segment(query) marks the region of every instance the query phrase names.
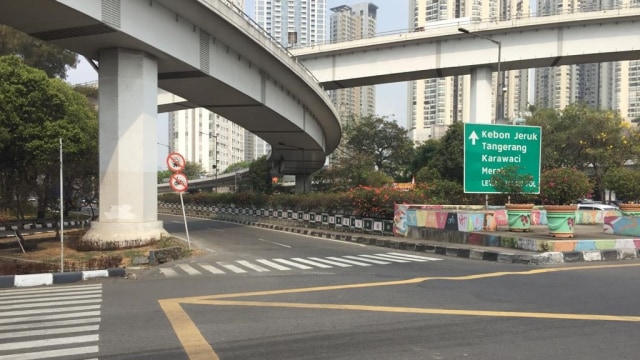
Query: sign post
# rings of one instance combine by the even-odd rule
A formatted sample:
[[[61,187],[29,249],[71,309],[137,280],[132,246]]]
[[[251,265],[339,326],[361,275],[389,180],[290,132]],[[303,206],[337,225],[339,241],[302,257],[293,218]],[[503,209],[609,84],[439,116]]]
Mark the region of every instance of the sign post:
[[[188,179],[181,171],[185,168],[186,164],[184,157],[175,151],[167,156],[166,162],[169,170],[173,172],[172,176],[170,177],[169,184],[173,190],[179,193],[180,197],[187,240],[189,250],[190,248],[190,241],[183,197],[183,192],[187,190],[188,186]]]
[[[523,190],[527,193],[538,194],[540,190],[541,128],[536,126],[524,126],[464,123],[464,193],[499,193],[491,184],[491,176],[501,169],[508,166],[517,166],[519,174],[532,176],[532,181],[524,185]]]

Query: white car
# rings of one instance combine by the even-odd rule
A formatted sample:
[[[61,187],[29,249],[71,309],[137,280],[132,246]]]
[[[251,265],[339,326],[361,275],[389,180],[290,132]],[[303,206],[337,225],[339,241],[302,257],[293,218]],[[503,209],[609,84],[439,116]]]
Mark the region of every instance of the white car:
[[[621,211],[618,207],[611,205],[593,202],[588,202],[590,203],[579,203],[577,209],[578,210],[588,210],[607,211]]]

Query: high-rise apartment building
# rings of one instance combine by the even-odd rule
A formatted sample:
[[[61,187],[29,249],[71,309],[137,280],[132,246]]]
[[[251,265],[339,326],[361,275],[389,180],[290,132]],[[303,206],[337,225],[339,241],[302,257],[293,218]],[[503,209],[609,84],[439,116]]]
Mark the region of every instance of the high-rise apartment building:
[[[326,33],[325,28],[326,0],[255,0],[255,22],[285,47],[300,46],[306,46],[324,42]],[[247,132],[245,138],[245,160],[254,160],[269,153],[270,147],[268,143],[253,134]]]
[[[179,152],[184,156],[186,161],[200,164],[204,172],[211,175],[220,173],[230,165],[245,160],[244,142],[246,130],[238,125],[204,108],[196,108],[187,110],[176,111],[169,114],[169,145],[171,150]],[[229,4],[244,10],[244,0],[230,0]]]
[[[374,37],[376,33],[377,6],[371,3],[361,3],[348,6],[343,5],[330,9],[332,13],[330,17],[330,41],[335,42],[346,41]],[[375,114],[375,86],[365,86],[331,91],[329,95],[334,105],[339,112],[340,119],[343,124],[347,119],[364,117]]]
[[[474,114],[470,114],[470,75],[413,81],[408,83],[408,93],[407,126],[414,142],[418,143],[442,137],[453,122],[461,121],[469,122]],[[463,26],[471,22],[504,20],[515,17],[528,16],[530,11],[528,0],[476,1],[472,0],[409,0],[409,28],[426,31],[431,28],[442,26]],[[495,103],[497,97],[495,93],[498,76],[494,74],[492,114],[496,118],[495,110],[499,111],[497,118],[512,119],[517,117],[527,110],[528,88],[528,70],[503,72],[501,80],[501,105],[499,110]],[[488,41],[479,38],[478,41]],[[496,46],[496,56],[499,52]],[[488,43],[487,46],[495,46]]]
[[[623,119],[632,120],[640,118],[640,61],[621,61],[615,62],[572,65],[568,65],[552,68],[544,68],[536,69],[535,82],[535,97],[534,102],[537,107],[545,107],[557,109],[561,109],[570,104],[579,101],[584,102],[593,107],[618,111]],[[640,7],[640,1],[634,0],[537,0],[537,16],[559,15],[565,13],[592,11],[622,7]]]

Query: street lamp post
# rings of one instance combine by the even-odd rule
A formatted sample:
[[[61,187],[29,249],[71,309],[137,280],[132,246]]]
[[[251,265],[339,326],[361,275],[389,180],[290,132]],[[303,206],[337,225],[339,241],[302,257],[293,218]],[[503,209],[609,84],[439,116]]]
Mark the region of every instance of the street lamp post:
[[[209,137],[214,139],[214,163],[212,166],[213,171],[214,169],[215,176],[214,181],[215,187],[215,191],[217,194],[217,177],[218,173],[217,160],[217,135],[214,135],[210,133],[206,133],[199,131],[200,134],[209,136]]]
[[[502,93],[501,86],[502,88],[501,79],[502,76],[501,71],[501,42],[472,32],[465,28],[458,28],[458,31],[467,34],[487,40],[497,45],[498,47],[497,73],[496,96],[495,122],[496,124],[501,117],[502,111]]]

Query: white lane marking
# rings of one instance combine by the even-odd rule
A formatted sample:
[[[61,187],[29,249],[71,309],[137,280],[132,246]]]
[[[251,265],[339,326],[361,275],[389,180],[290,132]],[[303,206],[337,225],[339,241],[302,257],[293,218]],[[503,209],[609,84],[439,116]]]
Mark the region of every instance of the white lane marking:
[[[268,241],[260,238],[257,240],[264,242],[280,246],[288,248],[291,248],[292,246],[287,245],[275,242],[269,241]]]
[[[347,264],[325,259],[313,257],[308,258],[315,261],[317,261],[326,263],[340,267],[351,267],[352,265]]]
[[[273,262],[269,260],[263,259],[261,259],[255,260],[260,263],[278,270],[284,270],[282,271],[290,270],[292,270],[291,269],[278,264]]]
[[[282,259],[273,259],[273,261],[274,261],[288,265],[301,269],[312,269],[312,267],[311,267],[293,262],[288,260]]]
[[[236,261],[236,262],[246,267],[256,271],[259,272],[266,272],[271,271],[257,265],[251,263],[247,261],[241,260]]]
[[[42,307],[51,307],[68,305],[75,304],[83,304],[100,303],[101,299],[100,298],[96,299],[68,301],[43,302],[22,304],[6,305],[2,306],[2,310],[15,309],[33,308]]]
[[[313,261],[301,258],[292,258],[292,260],[293,260],[307,264],[321,268],[332,268],[332,266],[323,264],[318,262]]]
[[[400,255],[386,254],[375,254],[375,255],[390,259],[399,259],[407,261],[416,262],[427,262],[430,260],[426,259],[421,259],[417,258],[405,257]]]
[[[81,326],[61,328],[47,329],[20,331],[8,333],[0,334],[0,339],[37,336],[57,334],[72,333],[76,332],[97,331],[99,330],[99,325],[89,325],[87,326]]]
[[[220,232],[224,232],[225,230],[214,228],[207,228],[207,230],[211,230]]]
[[[4,319],[0,319],[0,324],[6,324],[22,322],[50,320],[59,319],[74,318],[88,316],[100,316],[100,311],[88,311],[84,312],[80,312],[64,314],[60,314],[39,316],[32,316],[17,318]]]
[[[201,275],[202,273],[191,266],[187,264],[181,264],[176,266],[180,267],[179,268],[186,272],[190,275]]]
[[[162,274],[167,277],[174,277],[178,276],[178,273],[174,270],[170,268],[161,268],[159,269]]]
[[[225,274],[225,272],[211,265],[202,263],[198,263],[199,266],[213,274]]]
[[[0,317],[5,317],[36,314],[47,313],[57,313],[77,311],[90,310],[100,309],[100,305],[90,305],[88,306],[67,307],[63,308],[54,308],[31,310],[16,311],[4,312],[0,312]]]
[[[63,326],[83,324],[100,322],[102,318],[98,317],[97,318],[93,318],[70,320],[50,321],[46,322],[30,323],[23,324],[9,325],[0,326],[0,331],[16,330],[37,328],[46,327]]]
[[[365,258],[358,256],[344,256],[345,258],[352,259],[359,261],[363,261],[381,265],[390,264],[389,262],[380,261],[371,259]]]
[[[360,266],[371,266],[371,264],[369,264],[357,261],[346,259],[341,258],[337,257],[328,257],[328,259],[332,260],[339,261],[355,265]]]
[[[380,260],[387,261],[402,263],[408,263],[411,261],[407,260],[404,260],[395,258],[391,258],[382,256],[379,255],[381,254],[378,254],[374,255],[360,255],[360,256],[368,258]]]
[[[236,266],[235,265],[221,262],[218,262],[217,264],[235,273],[247,273],[247,271]]]
[[[73,296],[58,296],[54,297],[48,296],[41,298],[31,298],[21,299],[21,297],[18,297],[11,300],[6,300],[0,301],[0,305],[15,303],[18,299],[21,303],[38,302],[42,301],[45,299],[51,301],[64,300],[68,300],[85,299],[90,298],[101,297],[101,290],[93,291],[98,293],[96,294],[83,295]],[[3,299],[8,299],[12,297],[3,298]]]
[[[399,253],[390,253],[388,254],[399,255],[412,258],[425,259],[431,261],[439,261],[444,260],[439,258],[428,257],[416,255]]]
[[[92,335],[88,335],[72,337],[53,338],[38,340],[34,340],[18,342],[14,342],[5,344],[0,344],[0,351],[23,349],[35,347],[39,347],[60,345],[99,341],[99,337],[96,333]]]
[[[12,355],[8,355],[0,357],[0,360],[27,360],[48,359],[66,356],[78,355],[92,353],[97,353],[99,350],[98,346],[89,346],[83,347],[64,349],[45,351],[40,352],[24,353]]]
[[[69,290],[76,291],[83,291],[83,293],[87,293],[82,290],[101,290],[101,284],[97,286],[96,285],[86,286],[69,286],[68,289],[65,287],[43,288],[39,288],[25,289],[14,290],[0,291],[0,298],[4,299],[11,298],[19,298],[13,295],[26,295],[22,297],[27,297],[31,298],[35,295],[41,295],[50,294],[54,293],[59,292],[69,293]]]

